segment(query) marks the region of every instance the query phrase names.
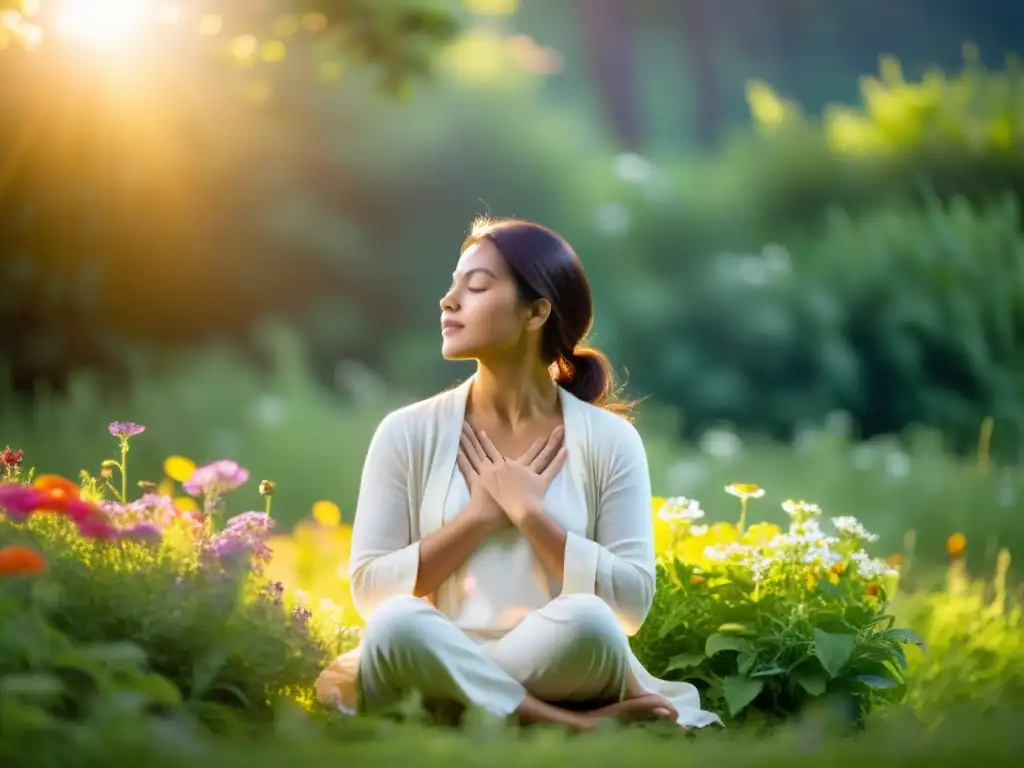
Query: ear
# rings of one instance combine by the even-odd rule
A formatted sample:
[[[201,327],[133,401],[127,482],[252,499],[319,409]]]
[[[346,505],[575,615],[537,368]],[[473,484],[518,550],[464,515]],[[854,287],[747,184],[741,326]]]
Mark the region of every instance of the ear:
[[[527,308],[526,330],[536,331],[541,329],[550,316],[552,307],[549,300],[542,298],[531,303]]]

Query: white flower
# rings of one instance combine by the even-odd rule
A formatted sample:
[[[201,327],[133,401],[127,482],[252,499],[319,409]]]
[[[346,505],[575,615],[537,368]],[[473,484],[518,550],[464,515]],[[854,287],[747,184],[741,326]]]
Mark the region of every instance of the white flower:
[[[728,562],[741,565],[746,564],[750,559],[752,552],[749,546],[733,543],[724,546],[718,545],[707,546],[704,551],[704,556],[709,559],[721,562]]]
[[[843,539],[869,543],[878,541],[879,537],[875,534],[870,533],[864,527],[855,517],[849,516],[841,516],[832,519],[833,524]]]
[[[821,510],[818,505],[803,501],[795,501],[791,499],[783,502],[782,507],[795,523],[803,523],[814,519],[821,516]]]
[[[691,536],[697,537],[704,536],[708,531],[708,525],[695,525],[690,528],[689,532]]]
[[[862,550],[851,554],[851,561],[855,566],[857,572],[862,578],[870,580],[885,576],[895,575],[899,573],[886,562],[872,557]]]
[[[704,517],[704,512],[697,501],[680,496],[668,499],[658,512],[660,518],[668,522],[691,522]]]

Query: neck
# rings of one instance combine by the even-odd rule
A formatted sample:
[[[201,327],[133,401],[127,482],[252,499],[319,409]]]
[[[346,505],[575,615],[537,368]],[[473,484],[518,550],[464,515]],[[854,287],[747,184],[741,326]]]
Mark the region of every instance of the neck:
[[[550,416],[559,410],[559,397],[557,385],[551,377],[547,367],[539,363],[508,362],[496,363],[480,361],[469,394],[469,404],[474,412],[485,417],[494,418],[511,427],[533,418]]]

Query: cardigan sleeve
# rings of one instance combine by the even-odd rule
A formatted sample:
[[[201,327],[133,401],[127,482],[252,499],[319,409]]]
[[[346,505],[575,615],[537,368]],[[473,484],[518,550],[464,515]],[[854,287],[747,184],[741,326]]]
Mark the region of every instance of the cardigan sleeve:
[[[616,423],[612,429],[597,431],[599,439],[590,447],[594,455],[604,457],[594,463],[600,471],[596,515],[593,540],[571,532],[567,533],[564,561],[563,593],[590,593],[602,598],[613,610],[626,633],[633,636],[639,630],[653,602],[655,586],[655,562],[653,520],[651,512],[651,486],[647,459],[642,440],[633,426],[617,416],[608,414]]]
[[[372,438],[363,468],[353,524],[350,559],[350,584],[354,605],[364,620],[383,602],[393,596],[413,594],[418,573],[420,543],[412,540],[409,485],[410,481],[410,438],[406,421],[399,410],[385,417]]]

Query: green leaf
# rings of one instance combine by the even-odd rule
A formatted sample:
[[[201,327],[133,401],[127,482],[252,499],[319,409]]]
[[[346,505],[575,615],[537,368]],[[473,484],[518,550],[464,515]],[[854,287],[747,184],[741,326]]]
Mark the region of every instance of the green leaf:
[[[752,702],[759,695],[763,688],[763,681],[739,676],[733,676],[723,679],[723,693],[731,716],[735,716]]]
[[[665,670],[666,672],[676,670],[688,669],[698,665],[706,659],[706,655],[702,653],[695,653],[682,653],[675,656],[670,660]]]
[[[865,683],[871,687],[881,689],[896,687],[899,684],[889,678],[878,675],[871,675],[866,674],[862,675],[858,675],[855,679]]]
[[[792,676],[793,680],[810,695],[815,697],[823,695],[827,689],[828,679],[822,671],[805,669],[795,671]]]
[[[815,655],[831,678],[837,676],[850,657],[854,649],[856,637],[848,634],[837,634],[825,632],[815,627],[813,634],[814,638],[814,651]]]
[[[718,628],[718,633],[726,633],[750,636],[754,636],[756,632],[748,626],[734,622],[721,624]]]
[[[181,693],[177,686],[169,680],[161,675],[153,673],[143,676],[133,682],[133,687],[140,692],[145,694],[153,702],[169,706],[179,706],[184,702]]]
[[[144,666],[147,662],[145,651],[136,644],[128,642],[117,642],[105,644],[96,644],[77,649],[83,657],[106,664],[126,664],[136,666]]]
[[[55,676],[44,673],[16,673],[0,677],[0,692],[16,696],[51,698],[60,694],[64,687],[61,681]]]
[[[887,637],[898,640],[904,643],[916,645],[923,650],[925,650],[925,644],[921,637],[916,632],[911,629],[901,628],[887,630],[885,634]]]
[[[720,652],[728,650],[742,652],[749,652],[752,648],[751,643],[747,640],[741,637],[717,633],[710,636],[707,640],[705,646],[705,652],[706,656],[710,657]]]
[[[757,670],[750,674],[750,677],[754,678],[767,677],[778,675],[786,674],[787,669],[779,665],[771,665]]]

